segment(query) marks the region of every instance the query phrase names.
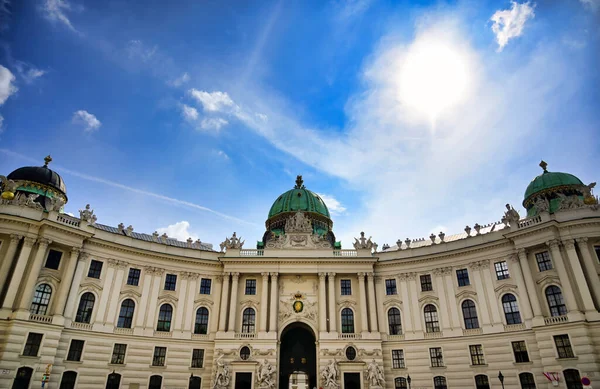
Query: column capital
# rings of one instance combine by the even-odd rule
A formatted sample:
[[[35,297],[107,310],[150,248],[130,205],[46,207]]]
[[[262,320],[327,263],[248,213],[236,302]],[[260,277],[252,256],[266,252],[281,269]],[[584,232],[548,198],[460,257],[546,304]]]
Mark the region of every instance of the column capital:
[[[408,273],[401,273],[397,274],[394,278],[398,278],[401,281],[406,281],[408,277]]]
[[[232,272],[231,274],[233,278],[233,280],[238,280],[240,275],[240,273],[238,272]]]
[[[270,275],[272,279],[278,279],[276,278],[280,275],[279,274],[278,272],[271,272]]]
[[[148,266],[144,268],[146,273],[150,275],[161,275],[163,274],[165,270],[164,269],[155,267]]]
[[[440,276],[442,273],[442,268],[436,268],[432,270],[432,273],[436,276]]]
[[[517,250],[517,254],[519,257],[519,258],[523,257],[526,258],[527,252],[525,248],[520,248],[518,249]]]
[[[222,275],[224,277],[228,277],[233,273],[229,272],[223,272]]]
[[[367,275],[368,279],[373,280],[374,276],[374,273],[372,272],[371,272],[367,273]]]
[[[52,242],[53,241],[44,237],[40,237],[42,238],[38,239],[38,247],[44,249],[48,247]]]
[[[330,272],[326,274],[329,276],[327,277],[334,278],[335,278],[336,274],[335,272]]]
[[[519,257],[516,253],[512,253],[507,256],[507,260],[510,262],[515,263],[519,262]]]
[[[573,239],[566,239],[568,240],[563,240],[562,242],[564,246],[567,250],[570,250],[575,248],[575,244]]]
[[[575,239],[578,244],[587,244],[588,240],[588,238],[586,237],[580,237],[582,238],[577,238]]]
[[[25,237],[24,240],[24,247],[31,247],[35,244],[36,240],[35,238],[27,237]]]
[[[451,275],[452,271],[452,267],[448,266],[449,267],[445,267],[441,268],[442,275]]]
[[[375,283],[378,284],[382,283],[383,278],[381,277],[383,276],[375,276],[374,279]]]
[[[405,273],[406,279],[409,281],[415,280],[416,279],[416,275],[418,275],[414,272],[408,272],[410,273]]]
[[[23,237],[24,236],[16,234],[12,234],[10,235],[11,243],[18,243]]]
[[[363,279],[363,281],[365,277],[365,273],[364,272],[361,272],[357,273],[357,274],[359,278],[359,279]]]
[[[326,277],[327,273],[321,272],[319,274],[318,272],[319,279],[324,281]]]
[[[554,239],[546,242],[545,243],[551,250],[555,250],[559,248],[559,243],[560,243],[558,239]]]
[[[70,253],[72,257],[78,257],[80,253],[82,248],[78,246],[73,246],[71,249]]]
[[[219,274],[212,277],[212,279],[213,277],[215,281],[220,283],[221,282],[223,281],[223,277],[225,277],[221,274]],[[210,276],[206,276],[209,278],[210,278]]]
[[[269,273],[270,272],[262,272],[261,275],[263,277],[263,281],[268,281]]]

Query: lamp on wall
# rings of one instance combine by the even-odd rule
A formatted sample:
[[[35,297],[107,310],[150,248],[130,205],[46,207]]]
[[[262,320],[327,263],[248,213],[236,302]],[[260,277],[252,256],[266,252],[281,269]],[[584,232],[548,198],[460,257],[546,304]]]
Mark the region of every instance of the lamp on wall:
[[[501,371],[499,371],[499,373],[498,378],[501,383],[502,387],[502,389],[504,389],[504,377]]]
[[[410,375],[407,375],[407,379],[408,387],[410,389],[411,387],[411,379]]]

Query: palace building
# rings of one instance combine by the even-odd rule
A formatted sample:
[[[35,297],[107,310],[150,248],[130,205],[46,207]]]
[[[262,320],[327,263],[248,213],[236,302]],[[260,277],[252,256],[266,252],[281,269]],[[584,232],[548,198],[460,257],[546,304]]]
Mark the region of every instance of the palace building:
[[[63,212],[68,188],[60,175],[49,168],[50,157],[42,167],[22,167],[0,178],[0,388],[171,389],[322,389],[582,388],[588,377],[592,385],[600,385],[600,208],[591,188],[571,174],[548,171],[546,164],[525,190],[522,215],[511,206],[498,212],[502,222],[466,227],[463,233],[436,235],[379,246],[360,232],[350,249],[336,240],[333,221],[323,198],[305,187],[300,175],[294,187],[275,198],[266,220],[264,235],[254,248],[235,233],[217,246],[198,241],[179,241],[165,235],[138,233],[132,227],[103,225],[88,204],[76,218]]]

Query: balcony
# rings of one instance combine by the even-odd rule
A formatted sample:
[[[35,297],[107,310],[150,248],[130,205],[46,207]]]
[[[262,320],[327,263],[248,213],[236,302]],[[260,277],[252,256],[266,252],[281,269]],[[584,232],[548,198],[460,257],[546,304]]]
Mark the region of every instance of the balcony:
[[[472,329],[463,329],[463,335],[465,336],[469,336],[478,335],[482,334],[482,329],[480,328],[474,328]]]
[[[71,323],[71,328],[91,331],[92,329],[92,324],[88,323],[74,322]]]
[[[240,251],[240,256],[248,256],[252,257],[257,256],[264,256],[264,250],[262,249],[243,249],[241,250]]]
[[[29,319],[29,321],[33,321],[42,323],[46,323],[50,324],[52,321],[52,316],[41,315],[37,314],[30,314]]]
[[[359,333],[339,333],[338,335],[338,339],[362,339],[362,335]]]
[[[357,255],[357,251],[355,250],[334,250],[333,252],[333,256],[336,257],[356,257]]]
[[[58,222],[74,227],[79,227],[80,225],[80,220],[74,217],[69,216],[65,214],[58,214],[57,219]]]
[[[403,334],[397,334],[393,335],[387,335],[387,340],[390,341],[402,341],[405,339],[405,335]]]
[[[567,323],[568,321],[568,317],[565,315],[561,316],[555,316],[543,318],[546,325],[552,325],[556,324]]]
[[[113,329],[115,334],[129,335],[133,335],[133,329],[131,328],[121,328],[117,327]]]
[[[168,331],[159,331],[155,330],[154,332],[154,336],[156,337],[165,338],[171,338],[172,336],[172,332]]]
[[[504,326],[504,331],[507,332],[521,331],[526,329],[524,322],[519,324],[505,325]]]
[[[424,338],[427,339],[434,339],[441,338],[443,337],[443,333],[441,332],[427,332],[424,334]]]
[[[209,335],[207,334],[192,334],[192,340],[207,340],[209,339]]]
[[[234,337],[236,338],[234,339],[253,339],[257,336],[256,335],[255,333],[235,333]]]

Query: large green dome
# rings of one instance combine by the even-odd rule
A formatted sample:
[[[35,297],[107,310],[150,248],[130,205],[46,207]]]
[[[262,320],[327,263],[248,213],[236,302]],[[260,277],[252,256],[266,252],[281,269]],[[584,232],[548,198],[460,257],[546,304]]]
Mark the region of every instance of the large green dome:
[[[268,216],[269,219],[280,214],[299,211],[319,214],[329,219],[330,218],[330,214],[326,205],[322,198],[317,194],[305,188],[300,176],[296,181],[296,186],[292,189],[284,193],[277,198],[270,209]]]

